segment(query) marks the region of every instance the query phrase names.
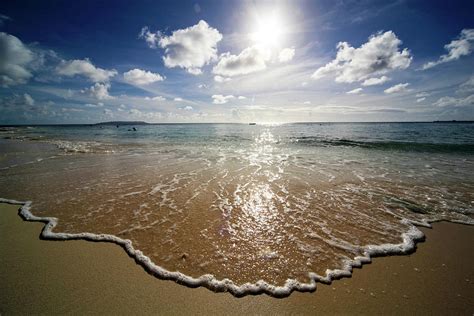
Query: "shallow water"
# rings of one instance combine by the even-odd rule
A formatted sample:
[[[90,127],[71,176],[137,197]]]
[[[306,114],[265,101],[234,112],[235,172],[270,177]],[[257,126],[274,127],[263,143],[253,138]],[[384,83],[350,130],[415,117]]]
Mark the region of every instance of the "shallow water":
[[[137,126],[138,132],[131,132],[127,126],[57,126],[0,128],[0,198],[33,201],[32,213],[39,216],[52,216],[59,219],[55,232],[109,234],[128,240],[154,263],[168,271],[177,271],[194,278],[209,274],[220,280],[227,278],[237,285],[262,281],[282,287],[289,278],[303,284],[310,283],[313,275],[325,276],[328,270],[347,269],[347,262],[364,255],[368,244],[390,250],[392,245],[403,243],[402,235],[410,231],[415,223],[426,226],[431,221],[446,220],[474,224],[474,124],[410,123],[386,123],[382,124],[296,124],[251,126],[240,124],[180,124]]]

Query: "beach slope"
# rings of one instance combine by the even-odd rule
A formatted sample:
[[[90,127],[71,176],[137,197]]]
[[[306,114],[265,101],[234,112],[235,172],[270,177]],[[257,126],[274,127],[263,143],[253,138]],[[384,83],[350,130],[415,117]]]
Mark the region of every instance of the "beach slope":
[[[116,244],[80,241],[46,241],[38,239],[43,224],[23,221],[18,215],[19,206],[0,204],[0,297],[0,314],[84,313],[143,314],[209,313],[216,314],[274,314],[278,313],[317,314],[335,313],[394,314],[410,313],[423,314],[461,314],[472,315],[474,311],[474,227],[443,222],[434,224],[432,229],[422,229],[426,235],[426,242],[418,244],[417,252],[407,256],[375,258],[373,263],[354,270],[352,278],[339,280],[330,285],[319,284],[316,293],[293,293],[289,298],[277,299],[264,295],[236,298],[227,293],[214,293],[204,288],[191,289],[173,282],[160,280],[149,275]]]

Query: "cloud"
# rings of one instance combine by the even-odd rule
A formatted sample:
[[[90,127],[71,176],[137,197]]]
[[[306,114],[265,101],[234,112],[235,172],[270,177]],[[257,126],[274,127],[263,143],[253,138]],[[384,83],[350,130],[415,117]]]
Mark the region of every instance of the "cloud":
[[[14,36],[0,31],[0,86],[5,87],[26,83],[32,76],[29,67],[35,56],[31,50],[23,44],[21,40]]]
[[[456,60],[463,56],[469,55],[473,50],[474,44],[474,29],[463,29],[460,34],[458,39],[452,41],[443,47],[449,52],[447,54],[441,55],[437,61],[432,61],[427,63],[422,66],[422,70],[430,69],[431,68],[444,63]]]
[[[461,94],[470,93],[474,93],[474,76],[473,76],[468,80],[460,85],[458,90],[456,90],[456,93]]]
[[[387,113],[406,113],[407,111],[403,109],[399,109],[388,108],[384,109],[371,109],[366,111],[371,112],[373,112],[378,113],[376,112]]]
[[[103,107],[104,105],[104,103],[100,102],[96,103],[98,104],[94,104],[88,103],[84,105],[85,107],[94,108]]]
[[[183,109],[181,110],[192,111],[193,109],[193,107],[188,105],[189,106],[186,106],[180,109]]]
[[[134,109],[134,108],[130,110],[129,113],[130,114],[138,116],[141,116],[142,114],[142,112],[140,110],[136,109]]]
[[[214,81],[219,82],[217,83],[221,83],[231,81],[231,78],[219,76],[220,75],[216,75],[215,77],[214,75]]]
[[[179,67],[185,69],[190,73],[196,75],[202,73],[201,68],[210,62],[217,59],[217,43],[222,40],[222,34],[216,29],[209,26],[206,21],[200,20],[196,25],[183,29],[174,30],[170,36],[166,36],[159,32],[153,33],[146,27],[143,28],[139,36],[145,40],[151,48],[159,47],[165,50],[165,54],[163,60],[166,67],[170,68]]]
[[[117,74],[117,72],[115,69],[109,70],[99,68],[93,65],[88,58],[84,58],[86,59],[79,60],[62,61],[58,67],[56,68],[56,72],[60,75],[68,77],[72,77],[76,75],[80,75],[88,78],[93,82],[105,82],[109,81],[109,79]]]
[[[295,54],[295,49],[293,48],[283,48],[285,49],[281,50],[278,56],[278,60],[282,63],[291,61],[293,58]]]
[[[201,12],[201,8],[199,4],[197,3],[195,3],[193,7],[195,12],[195,13],[199,13]]]
[[[166,101],[166,98],[161,96],[157,96],[155,97],[151,97],[153,98],[147,97],[145,97],[145,100],[150,101]]]
[[[184,100],[180,97],[176,97],[175,96],[174,101],[179,102],[183,101]]]
[[[108,109],[104,109],[103,112],[104,115],[111,117],[113,116],[113,114],[112,110]]]
[[[235,96],[231,95],[223,96],[225,95],[212,95],[213,103],[214,104],[224,104],[231,100],[235,98]]]
[[[27,105],[32,106],[35,104],[35,100],[28,94],[26,93],[23,95],[24,101]]]
[[[238,96],[238,99],[241,100],[248,99],[244,96]]]
[[[409,91],[407,88],[410,84],[408,83],[402,83],[395,85],[384,90],[384,91],[386,94],[399,93]]]
[[[363,90],[363,88],[358,88],[354,89],[350,91],[346,92],[346,94],[360,94]]]
[[[418,98],[426,97],[430,96],[430,93],[424,92],[419,92],[421,93],[417,93],[415,96]]]
[[[213,69],[213,74],[229,77],[248,74],[255,72],[260,71],[266,68],[266,63],[271,57],[269,51],[256,46],[252,46],[245,49],[238,55],[232,55],[228,52],[221,55],[218,63]]]
[[[137,85],[147,85],[158,81],[162,81],[165,79],[160,74],[156,73],[152,73],[152,72],[139,69],[132,69],[134,70],[130,70],[127,72],[123,73],[124,80],[129,83]]]
[[[156,33],[150,32],[149,27],[146,26],[142,28],[140,33],[139,34],[139,38],[144,39],[150,48],[157,48],[158,46],[159,40],[162,35],[160,31],[154,32]]]
[[[473,94],[466,97],[459,98],[451,97],[446,96],[439,99],[434,103],[433,104],[434,106],[443,107],[453,106],[454,107],[469,106],[473,106],[474,104],[474,94]]]
[[[361,84],[364,86],[369,86],[380,85],[385,83],[389,81],[390,79],[390,78],[386,76],[383,76],[379,78],[371,78],[364,80],[365,81]]]
[[[0,26],[3,26],[4,25],[6,21],[8,21],[13,20],[10,17],[2,14],[0,14]]]
[[[422,101],[426,100],[426,97],[423,97],[419,98],[415,101],[418,103],[422,102]]]
[[[80,91],[83,93],[85,93],[92,97],[93,97],[99,100],[113,99],[114,97],[110,96],[109,93],[108,89],[110,89],[110,84],[106,83],[95,83],[94,85],[89,88]]]
[[[378,33],[370,37],[368,41],[358,48],[351,47],[347,42],[340,42],[337,46],[338,51],[335,59],[324,66],[316,70],[311,77],[316,80],[329,75],[335,75],[335,81],[341,83],[349,83],[361,81],[380,75],[385,74],[397,69],[404,69],[408,68],[411,62],[412,58],[407,48],[399,51],[399,47],[402,43],[392,31],[388,31],[384,33]]]
[[[23,95],[13,94],[14,95],[8,97],[4,97],[0,99],[0,109],[8,109],[12,110],[25,109],[31,109],[32,106],[36,103],[34,99],[27,93],[21,94]]]

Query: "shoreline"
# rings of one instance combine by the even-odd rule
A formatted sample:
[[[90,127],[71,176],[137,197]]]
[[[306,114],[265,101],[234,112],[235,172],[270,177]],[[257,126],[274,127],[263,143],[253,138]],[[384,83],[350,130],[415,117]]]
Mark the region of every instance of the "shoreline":
[[[310,279],[309,283],[302,283],[295,279],[287,279],[283,286],[270,284],[262,280],[252,283],[236,284],[230,279],[217,279],[213,274],[205,274],[196,278],[177,271],[169,271],[154,263],[138,249],[134,248],[130,240],[107,234],[98,234],[86,232],[70,234],[72,233],[53,232],[59,221],[56,217],[38,217],[30,212],[32,201],[19,201],[0,198],[0,203],[12,204],[20,206],[19,214],[25,221],[45,223],[41,232],[40,237],[46,240],[66,241],[71,240],[82,240],[96,242],[107,242],[115,244],[124,249],[126,253],[145,269],[149,274],[163,280],[171,280],[189,287],[204,287],[214,292],[227,292],[237,297],[264,294],[277,298],[289,297],[294,291],[303,292],[315,292],[318,283],[329,284],[334,280],[351,277],[354,268],[360,268],[365,264],[370,263],[374,257],[409,254],[415,251],[417,242],[424,240],[425,236],[416,226],[431,227],[429,221],[415,222],[404,219],[399,221],[409,225],[409,230],[401,235],[403,242],[398,244],[367,245],[360,248],[362,254],[353,258],[343,261],[344,267],[337,269],[327,269],[324,276],[311,272],[307,273]]]
[[[470,314],[474,311],[474,227],[444,222],[434,223],[432,229],[421,228],[426,236],[426,241],[418,244],[418,250],[410,255],[372,258],[372,263],[360,269],[354,269],[352,277],[334,281],[330,286],[318,283],[316,292],[310,293],[293,292],[288,298],[276,299],[267,295],[249,295],[239,299],[227,293],[214,293],[205,288],[190,288],[171,281],[161,280],[150,275],[120,248],[110,243],[93,243],[81,240],[55,241],[40,240],[38,236],[44,224],[24,222],[18,215],[18,205],[7,205],[1,202],[0,207],[0,290],[3,294],[0,299],[0,313],[62,313],[66,312],[97,313],[124,313],[128,312],[155,313],[159,311],[165,313],[211,312],[216,313],[318,313],[373,313],[430,312],[435,314],[452,312]]]

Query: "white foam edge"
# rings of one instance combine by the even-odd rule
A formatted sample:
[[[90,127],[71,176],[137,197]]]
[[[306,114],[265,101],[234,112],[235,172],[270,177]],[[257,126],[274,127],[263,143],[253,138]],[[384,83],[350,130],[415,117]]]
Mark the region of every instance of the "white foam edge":
[[[240,297],[247,295],[255,295],[264,293],[274,297],[288,297],[293,291],[308,292],[316,291],[316,282],[329,284],[334,280],[346,277],[351,277],[353,268],[371,262],[371,258],[376,256],[399,255],[410,253],[415,249],[416,242],[424,239],[424,234],[414,225],[420,225],[426,227],[431,227],[428,221],[414,222],[403,218],[401,222],[410,226],[409,230],[401,235],[403,242],[399,244],[368,245],[360,248],[364,255],[344,260],[342,269],[328,269],[325,276],[321,276],[313,272],[308,273],[310,283],[302,283],[294,279],[287,279],[284,286],[276,286],[261,280],[254,283],[246,283],[242,285],[237,285],[231,280],[226,278],[219,280],[209,273],[196,278],[177,272],[169,271],[153,263],[150,258],[145,255],[139,250],[134,248],[131,240],[121,238],[108,234],[78,233],[56,233],[52,231],[59,220],[53,217],[38,217],[30,212],[32,201],[22,201],[0,198],[0,203],[21,205],[19,213],[23,220],[46,223],[40,235],[43,239],[56,240],[84,240],[98,242],[110,242],[119,245],[149,273],[160,279],[171,280],[189,287],[198,287],[202,286],[216,292],[228,292],[235,296]]]

